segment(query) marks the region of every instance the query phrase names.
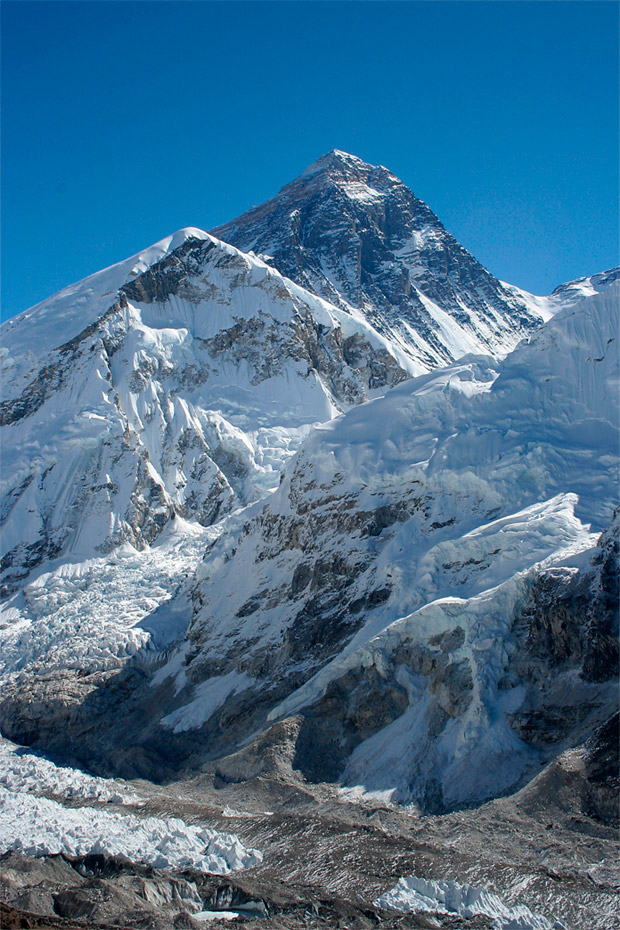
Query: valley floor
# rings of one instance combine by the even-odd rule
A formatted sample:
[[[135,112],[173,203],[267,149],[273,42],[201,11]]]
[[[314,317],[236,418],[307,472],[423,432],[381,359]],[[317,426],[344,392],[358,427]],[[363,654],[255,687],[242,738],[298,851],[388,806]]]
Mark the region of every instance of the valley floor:
[[[247,868],[218,876],[190,868],[159,869],[95,853],[72,857],[52,856],[37,858],[14,849],[2,856],[2,927],[113,928],[229,927],[233,918],[249,930],[295,930],[302,927],[381,928],[436,927],[469,930],[480,928],[527,930],[556,927],[571,930],[612,930],[620,921],[617,827],[591,815],[580,750],[574,750],[561,756],[519,793],[474,809],[441,816],[423,816],[375,797],[352,797],[332,786],[307,784],[292,771],[288,777],[261,776],[244,783],[226,783],[209,773],[161,788],[145,782],[125,783],[120,795],[86,802],[92,807],[159,821],[174,817],[190,827],[206,827],[238,836],[244,850],[259,849],[264,857]],[[526,907],[534,921],[502,922],[490,916],[423,911],[404,913],[377,907],[377,898],[395,886],[402,875],[486,887],[510,908]],[[84,794],[68,798],[64,789],[63,805],[73,810],[85,806]],[[62,789],[48,781],[43,787],[49,798]],[[203,911],[196,918],[196,901],[202,902]],[[22,782],[12,789],[29,788]]]

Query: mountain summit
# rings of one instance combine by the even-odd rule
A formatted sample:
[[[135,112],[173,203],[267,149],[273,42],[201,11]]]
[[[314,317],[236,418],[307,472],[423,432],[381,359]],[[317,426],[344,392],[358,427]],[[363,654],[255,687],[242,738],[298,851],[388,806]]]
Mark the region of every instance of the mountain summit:
[[[284,186],[277,196],[213,231],[214,235],[245,251],[253,251],[286,276],[345,310],[360,309],[374,326],[408,354],[420,374],[469,353],[488,353],[500,358],[546,316],[544,305],[499,282],[447,232],[437,216],[385,167],[370,165],[353,155],[335,149],[321,157],[294,180]]]

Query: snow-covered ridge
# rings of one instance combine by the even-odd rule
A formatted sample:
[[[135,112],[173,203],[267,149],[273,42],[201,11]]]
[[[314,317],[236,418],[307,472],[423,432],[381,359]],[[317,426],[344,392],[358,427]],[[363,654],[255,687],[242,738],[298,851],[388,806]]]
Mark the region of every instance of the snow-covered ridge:
[[[501,281],[503,287],[521,299],[531,308],[534,313],[538,313],[545,321],[549,319],[556,313],[575,304],[585,297],[591,297],[606,290],[620,279],[620,268],[615,268],[594,275],[582,277],[573,281],[567,282],[555,288],[551,295],[545,296],[535,296],[515,286]]]
[[[188,229],[67,290],[10,322],[4,327],[3,473],[2,480],[5,575],[13,584],[44,560],[68,554],[79,561],[127,540],[139,548],[153,541],[174,513],[206,525],[276,486],[284,462],[315,423],[327,419],[406,376],[406,360],[359,314],[352,316],[300,288],[260,261],[198,230]]]
[[[495,280],[447,233],[435,215],[386,169],[334,150],[283,189],[279,196],[224,228],[233,246],[191,227],[64,291],[5,325],[0,360],[4,369],[2,506],[4,606],[1,671],[11,723],[34,739],[59,713],[71,728],[76,704],[88,731],[92,689],[105,701],[107,677],[137,658],[126,679],[151,675],[143,716],[132,714],[136,751],[145,725],[183,752],[225,753],[292,714],[300,726],[296,758],[307,777],[329,778],[436,810],[482,799],[514,787],[540,755],[512,726],[529,694],[512,663],[520,647],[513,625],[542,573],[568,579],[586,570],[615,504],[618,457],[618,284],[613,271],[564,286],[548,298],[534,298]],[[568,671],[560,684],[575,704],[581,697],[595,716],[609,701],[605,684],[571,684]]]
[[[114,303],[121,287],[177,249],[189,239],[208,239],[208,234],[198,228],[188,227],[179,230],[128,258],[71,285],[3,323],[0,328],[2,348],[0,359],[4,379],[3,399],[12,381],[32,376],[37,365],[54,349],[70,341],[99,319]]]

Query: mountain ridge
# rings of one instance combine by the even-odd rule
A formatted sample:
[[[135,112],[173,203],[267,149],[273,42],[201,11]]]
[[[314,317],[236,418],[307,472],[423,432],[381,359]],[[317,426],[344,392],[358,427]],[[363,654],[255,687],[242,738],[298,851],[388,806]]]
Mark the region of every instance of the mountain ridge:
[[[146,774],[215,759],[218,777],[234,780],[262,765],[262,741],[284,732],[288,765],[310,781],[341,779],[435,811],[470,804],[516,787],[539,759],[552,759],[559,743],[531,747],[545,714],[567,714],[567,733],[578,737],[563,695],[553,692],[543,707],[532,697],[540,668],[508,661],[529,647],[515,635],[519,607],[540,575],[559,573],[552,599],[576,602],[569,575],[588,572],[597,537],[611,519],[617,411],[614,407],[617,269],[563,284],[543,299],[497,281],[449,235],[435,215],[390,172],[336,150],[322,157],[271,200],[224,227],[244,249],[191,226],[53,296],[3,326],[4,417],[3,512],[4,555],[3,708],[13,737],[67,749],[81,737],[97,765],[112,748],[123,765]],[[586,642],[583,662],[605,669],[602,681],[576,689],[594,727],[609,707],[609,608],[601,607],[595,624],[603,659]],[[118,693],[128,695],[133,742],[115,728]],[[475,788],[476,738],[494,761],[484,785]],[[485,645],[484,616],[494,618],[495,647]],[[393,734],[405,747],[402,765],[393,756]],[[248,719],[258,737],[247,751]],[[495,676],[489,684],[480,670],[486,661]],[[424,760],[413,751],[418,737],[426,749]]]

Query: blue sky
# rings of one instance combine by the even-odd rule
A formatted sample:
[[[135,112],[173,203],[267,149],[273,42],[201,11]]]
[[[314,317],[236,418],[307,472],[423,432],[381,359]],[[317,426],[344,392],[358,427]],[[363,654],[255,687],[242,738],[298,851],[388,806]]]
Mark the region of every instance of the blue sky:
[[[557,283],[618,264],[618,4],[614,2],[221,2],[96,2],[6,2],[2,8],[3,318],[14,314],[75,280],[123,258],[183,226],[211,227],[266,199],[328,149],[339,148],[390,168],[430,205],[450,231],[498,277],[538,293],[548,293]]]

